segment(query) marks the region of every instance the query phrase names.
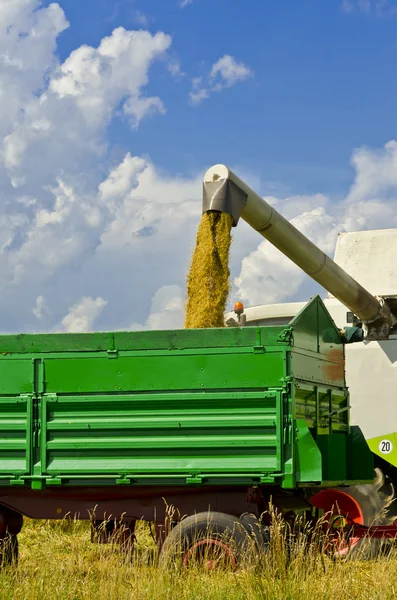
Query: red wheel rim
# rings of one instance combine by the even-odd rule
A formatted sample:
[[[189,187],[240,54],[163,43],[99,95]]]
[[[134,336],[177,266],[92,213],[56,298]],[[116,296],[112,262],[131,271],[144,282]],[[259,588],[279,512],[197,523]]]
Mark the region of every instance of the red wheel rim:
[[[360,505],[351,495],[344,491],[336,489],[327,489],[319,492],[310,499],[311,504],[315,507],[324,511],[324,517],[330,524],[334,517],[340,516],[345,517],[358,524],[364,524],[364,517]],[[339,556],[343,556],[359,542],[360,538],[356,537],[352,537],[348,542],[342,539],[336,540],[333,544],[333,550],[335,555]]]
[[[187,568],[197,554],[202,559],[202,563],[205,569],[209,571],[214,570],[220,566],[221,562],[225,562],[234,572],[237,568],[237,561],[235,555],[228,545],[221,541],[213,538],[205,538],[193,544],[186,553],[183,560],[183,565]],[[210,558],[212,554],[215,558]]]

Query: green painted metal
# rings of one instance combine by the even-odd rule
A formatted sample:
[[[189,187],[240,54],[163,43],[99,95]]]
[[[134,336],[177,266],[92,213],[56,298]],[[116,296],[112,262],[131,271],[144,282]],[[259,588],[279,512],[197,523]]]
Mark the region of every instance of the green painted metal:
[[[348,397],[344,379],[342,339],[320,299],[316,297],[288,326],[145,332],[0,336],[0,485],[25,485],[39,490],[46,486],[83,485],[242,485],[271,484],[291,488],[301,485],[336,485],[354,475],[349,457],[356,448],[349,438]]]
[[[296,422],[297,443],[296,464],[296,483],[302,485],[313,482],[321,483],[323,479],[322,458],[321,452],[310,431],[305,420],[297,419]]]
[[[374,454],[379,456],[388,462],[395,467],[397,467],[397,432],[392,432],[387,434],[374,438],[367,440],[368,444],[370,448]]]
[[[347,476],[349,481],[354,481],[358,483],[365,479],[370,479],[370,475],[373,476],[374,462],[374,456],[368,443],[359,426],[351,426],[347,441],[347,454],[348,458],[347,465]]]

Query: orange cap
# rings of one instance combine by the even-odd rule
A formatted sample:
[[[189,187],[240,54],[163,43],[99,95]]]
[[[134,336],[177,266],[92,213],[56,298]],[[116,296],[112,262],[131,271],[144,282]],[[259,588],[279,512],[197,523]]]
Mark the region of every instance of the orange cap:
[[[236,302],[234,306],[234,312],[239,315],[241,315],[244,311],[244,307],[243,303],[240,302]]]

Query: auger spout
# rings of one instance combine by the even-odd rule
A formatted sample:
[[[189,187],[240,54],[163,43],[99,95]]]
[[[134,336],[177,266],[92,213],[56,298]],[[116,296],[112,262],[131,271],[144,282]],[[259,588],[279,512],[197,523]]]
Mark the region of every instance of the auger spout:
[[[348,308],[364,323],[367,339],[384,339],[388,337],[391,329],[397,321],[396,316],[392,314],[384,299],[376,297],[364,288],[270,205],[229,169],[224,165],[219,164],[212,167],[205,173],[203,185],[203,213],[210,211],[226,212],[233,217],[233,226],[236,226],[240,217],[275,246],[292,261]]]

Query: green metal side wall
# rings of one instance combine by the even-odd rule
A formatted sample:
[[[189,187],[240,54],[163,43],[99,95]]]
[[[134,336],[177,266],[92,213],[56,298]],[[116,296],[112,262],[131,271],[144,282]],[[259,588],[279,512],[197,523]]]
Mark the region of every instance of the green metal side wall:
[[[0,359],[0,454],[0,477],[4,484],[18,485],[29,484],[39,490],[44,484],[51,485],[84,483],[93,484],[113,483],[162,484],[219,483],[248,485],[253,483],[282,481],[284,470],[284,427],[283,382],[286,378],[286,342],[264,348],[259,331],[247,331],[240,338],[254,341],[254,346],[235,346],[236,335],[233,331],[223,347],[183,348],[163,349],[142,350],[74,351],[37,354],[8,353]],[[169,332],[160,335],[170,340]]]
[[[257,392],[185,393],[183,397],[170,393],[119,397],[103,396],[78,398],[68,397],[45,399],[46,410],[41,439],[41,465],[44,473],[73,475],[126,474],[137,483],[163,476],[186,484],[191,478],[204,479],[208,482],[244,480],[249,482],[266,474],[281,473],[281,409],[279,392]]]
[[[289,327],[270,327],[157,332],[0,336],[0,484],[40,489],[47,485],[177,485],[220,484],[231,485],[274,484],[288,488],[325,482],[330,485],[357,478],[350,458],[357,447],[350,439],[348,419],[348,396],[344,386],[343,349],[339,335],[320,299],[314,299]],[[360,470],[360,480],[366,480],[366,468]]]
[[[349,421],[350,414],[349,395],[345,382],[344,346],[339,332],[322,301],[317,296],[289,323],[292,329],[290,370],[293,375],[293,395],[294,417],[307,427],[315,447],[308,440],[308,436],[298,438],[307,449],[305,456],[306,470],[314,472],[318,464],[316,452],[321,455],[321,478],[323,485],[333,485],[337,480],[341,483],[358,483],[362,481],[372,482],[373,476],[373,458],[359,428],[351,428]],[[300,482],[299,470],[297,467],[297,478]]]

